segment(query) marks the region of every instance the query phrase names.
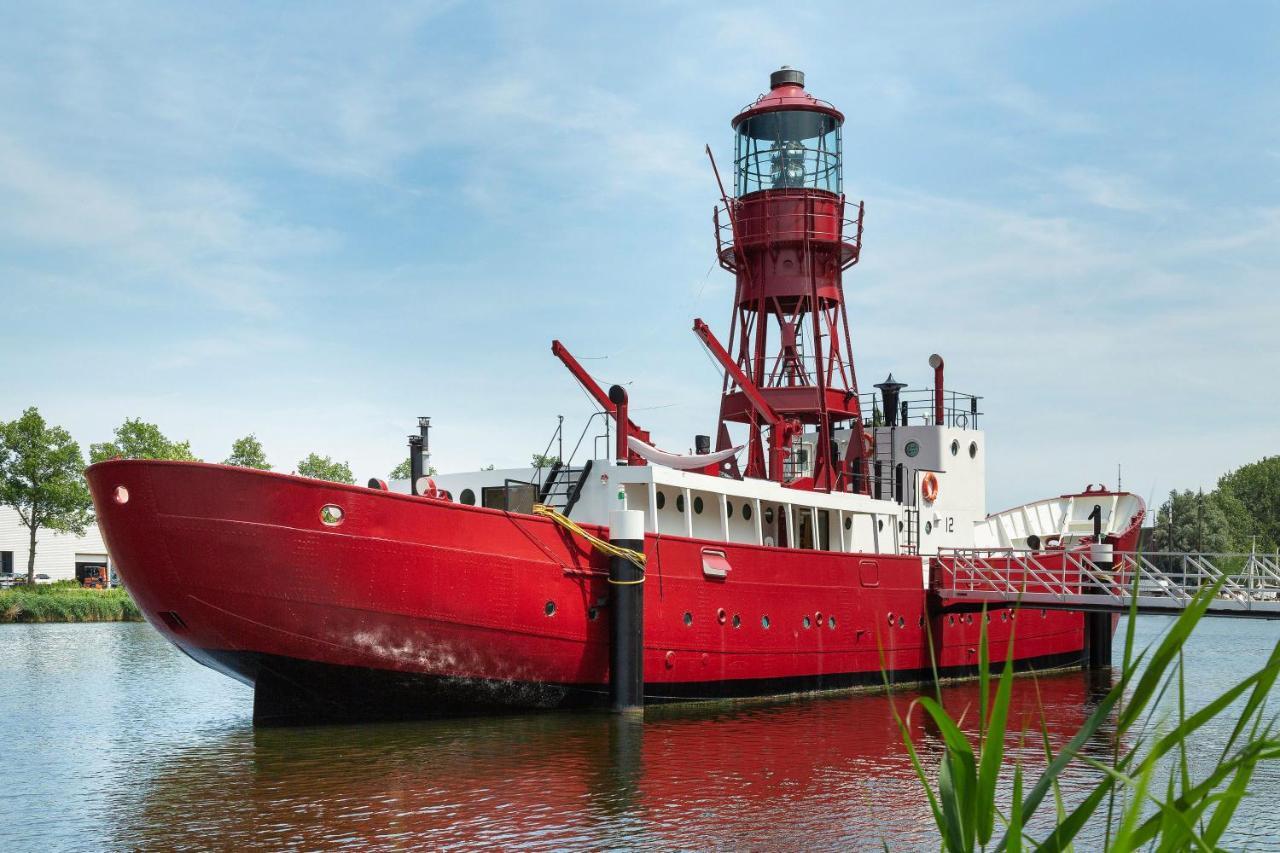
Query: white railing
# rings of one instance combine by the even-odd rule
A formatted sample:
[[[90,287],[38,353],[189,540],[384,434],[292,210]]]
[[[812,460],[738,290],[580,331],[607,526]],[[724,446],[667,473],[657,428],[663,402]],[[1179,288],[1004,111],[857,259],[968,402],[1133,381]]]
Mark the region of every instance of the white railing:
[[[1039,606],[1084,607],[1123,610],[1133,604],[1136,583],[1137,606],[1144,611],[1173,611],[1183,609],[1200,589],[1221,582],[1219,593],[1209,608],[1210,613],[1280,617],[1280,556],[1272,554],[1241,554],[1178,552],[1114,552],[1111,567],[1094,563],[1086,550],[1037,552],[1008,549],[945,549],[934,559],[932,587],[944,601],[1016,602]]]

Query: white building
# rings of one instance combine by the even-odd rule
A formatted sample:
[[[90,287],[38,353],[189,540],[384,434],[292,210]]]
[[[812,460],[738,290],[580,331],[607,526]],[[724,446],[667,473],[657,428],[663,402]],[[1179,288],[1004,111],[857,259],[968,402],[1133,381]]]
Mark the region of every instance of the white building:
[[[47,581],[83,579],[86,567],[108,567],[107,550],[98,527],[90,524],[82,537],[43,529],[38,532],[35,565],[36,575],[48,575]],[[25,577],[29,553],[29,532],[16,511],[8,507],[0,507],[0,573],[11,572]]]

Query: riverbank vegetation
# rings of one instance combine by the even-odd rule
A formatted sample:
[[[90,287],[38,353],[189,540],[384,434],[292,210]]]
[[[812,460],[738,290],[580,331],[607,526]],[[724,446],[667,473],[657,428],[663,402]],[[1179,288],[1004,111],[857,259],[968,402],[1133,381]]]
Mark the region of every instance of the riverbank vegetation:
[[[1216,488],[1209,492],[1172,491],[1150,520],[1151,536],[1143,548],[1156,551],[1251,552],[1274,553],[1280,545],[1280,456],[1271,456],[1243,466],[1220,477]]]
[[[0,623],[91,622],[142,621],[142,613],[124,588],[103,590],[83,588],[73,580],[56,583],[14,587],[0,591]]]
[[[1014,641],[1011,635],[1002,671],[992,694],[985,618],[980,639],[979,709],[943,708],[942,695],[917,699],[906,712],[927,714],[945,747],[936,777],[925,769],[906,720],[894,709],[903,742],[920,781],[946,851],[1005,850],[1067,850],[1084,841],[1077,836],[1088,827],[1090,846],[1122,852],[1141,848],[1165,850],[1218,850],[1261,762],[1280,760],[1280,734],[1266,701],[1280,671],[1280,641],[1262,668],[1244,677],[1202,709],[1186,708],[1182,662],[1183,648],[1222,583],[1202,590],[1160,640],[1143,650],[1134,649],[1135,610],[1130,611],[1119,675],[1074,736],[1055,753],[1043,716],[1039,732],[1018,732],[1009,716]],[[1231,727],[1214,768],[1198,779],[1191,772],[1187,745],[1200,739],[1222,717]],[[1032,780],[1018,759],[1009,768],[1005,753],[1006,744],[1020,736],[1031,743],[1043,741],[1044,769]],[[1098,780],[1074,803],[1065,803],[1058,780],[1071,765],[1091,767]],[[1110,753],[1104,762],[1087,745],[1106,739]],[[976,711],[976,738],[962,730],[964,716]],[[1041,807],[1055,809],[1054,820],[1033,820]]]

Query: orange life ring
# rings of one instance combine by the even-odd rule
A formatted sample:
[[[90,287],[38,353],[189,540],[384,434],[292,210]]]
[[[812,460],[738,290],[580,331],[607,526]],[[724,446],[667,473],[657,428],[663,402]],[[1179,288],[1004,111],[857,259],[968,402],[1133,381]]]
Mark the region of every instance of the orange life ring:
[[[871,458],[874,454],[875,440],[870,432],[862,431],[862,438],[863,458]]]
[[[923,477],[921,488],[922,496],[926,502],[932,503],[937,499],[939,492],[939,485],[938,480],[934,473],[930,472]]]

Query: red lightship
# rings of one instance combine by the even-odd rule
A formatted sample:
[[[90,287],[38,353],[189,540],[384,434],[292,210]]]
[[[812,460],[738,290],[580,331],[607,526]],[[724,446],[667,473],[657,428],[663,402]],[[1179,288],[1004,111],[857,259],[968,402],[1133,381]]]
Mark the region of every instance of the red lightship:
[[[873,395],[858,393],[841,278],[860,258],[863,208],[848,205],[842,191],[841,112],[805,92],[802,73],[786,68],[772,74],[770,91],[736,115],[733,183],[716,212],[718,262],[737,278],[727,347],[698,319],[693,331],[725,370],[716,438],[697,436],[695,454],[665,453],[630,417],[621,387],[605,392],[557,341],[552,349],[596,400],[612,428],[608,451],[588,460],[558,459],[546,467],[423,476],[426,428],[410,444],[414,474],[408,482],[359,487],[204,463],[112,460],[87,471],[103,532],[120,575],[152,625],[192,658],[255,687],[256,722],[373,718],[606,705],[619,674],[617,632],[634,618],[636,697],[646,702],[704,700],[840,689],[882,683],[881,663],[895,682],[973,673],[982,616],[942,608],[930,591],[955,548],[1009,555],[1010,550],[1071,553],[1094,543],[1132,549],[1145,508],[1136,495],[1092,488],[992,514],[986,511],[985,436],[978,428],[979,398],[944,388],[943,359],[931,355],[933,387],[910,393],[890,376]],[[993,648],[1002,648],[1013,630],[1018,667],[1078,666],[1086,653],[1085,613],[1005,608],[987,620]],[[612,535],[639,550],[633,581],[618,581],[602,543],[618,510],[632,532]]]

